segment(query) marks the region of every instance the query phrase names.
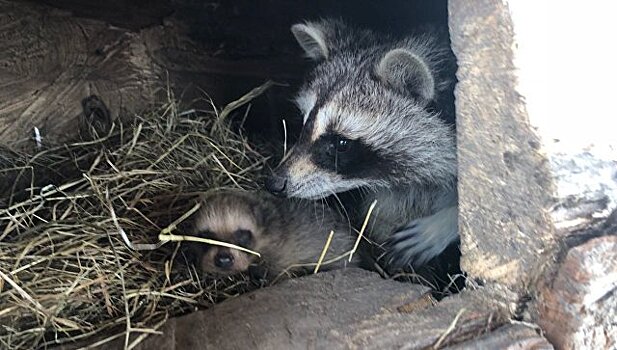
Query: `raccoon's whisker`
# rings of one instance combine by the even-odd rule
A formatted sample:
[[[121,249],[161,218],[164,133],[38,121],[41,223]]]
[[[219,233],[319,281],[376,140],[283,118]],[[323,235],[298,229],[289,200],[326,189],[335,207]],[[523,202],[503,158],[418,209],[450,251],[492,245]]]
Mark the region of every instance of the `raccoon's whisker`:
[[[312,201],[312,205],[314,213],[313,217],[314,216],[317,220],[318,216],[318,206],[322,207],[321,223],[325,222],[325,212],[323,204],[324,200],[324,198],[319,198],[318,200]]]
[[[317,204],[318,204],[317,202],[313,202],[313,211],[314,217],[317,217]]]
[[[352,225],[350,216],[338,195],[338,194],[332,191],[331,191],[333,196],[336,200],[337,201],[342,212],[342,213],[346,219],[349,226],[351,228]]]
[[[368,187],[364,186],[366,187],[360,187],[360,191],[361,195],[368,195],[375,192],[372,187]]]
[[[287,147],[288,139],[288,134],[287,130],[286,121],[285,119],[282,120],[284,135],[283,149],[283,153],[282,157],[277,166],[280,166],[283,162],[287,160],[292,152],[295,146],[296,145],[294,145],[288,149]]]
[[[328,205],[327,201],[325,197],[322,197],[320,200],[321,204],[322,214],[322,222],[325,222],[326,209],[328,206]]]
[[[284,118],[282,121],[284,134],[283,153],[282,159],[285,159],[287,155],[287,132],[286,121]]]

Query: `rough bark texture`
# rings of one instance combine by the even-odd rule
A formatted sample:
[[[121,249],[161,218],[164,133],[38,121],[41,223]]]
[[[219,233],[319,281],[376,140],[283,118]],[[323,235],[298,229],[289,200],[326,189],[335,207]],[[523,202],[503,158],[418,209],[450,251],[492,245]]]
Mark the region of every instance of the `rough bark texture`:
[[[448,349],[456,350],[497,349],[522,350],[524,349],[535,350],[550,350],[554,347],[545,339],[538,335],[537,330],[523,325],[507,325],[497,329],[492,332],[474,339],[475,340],[450,347]]]
[[[514,67],[513,38],[514,33],[506,4],[499,0],[480,0],[471,5],[466,1],[450,1],[450,29],[453,50],[457,57],[459,65],[456,98],[459,174],[459,195],[462,268],[474,277],[505,284],[513,288],[523,287],[528,277],[526,272],[539,265],[539,255],[552,245],[551,223],[544,210],[549,207],[552,188],[545,159],[538,152],[539,140],[530,127],[523,101],[516,90],[516,76]]]
[[[533,32],[544,27],[533,27],[534,13],[543,9],[517,4],[516,11],[511,12],[505,0],[481,0],[470,4],[464,1],[451,1],[449,7],[452,44],[459,63],[456,97],[459,163],[460,224],[462,243],[462,267],[472,278],[482,280],[489,285],[505,287],[518,294],[518,306],[511,309],[513,316],[538,322],[555,345],[564,349],[589,348],[615,348],[615,307],[617,300],[615,293],[615,262],[617,258],[613,234],[615,230],[608,217],[617,205],[617,144],[613,141],[578,135],[572,140],[569,129],[561,126],[565,119],[571,128],[587,122],[577,116],[528,114],[529,101],[534,101],[533,111],[551,111],[541,90],[532,85],[539,69],[537,62],[544,61],[543,52],[522,48],[544,46],[540,43],[526,44],[537,39]],[[546,19],[540,15],[540,26]]]

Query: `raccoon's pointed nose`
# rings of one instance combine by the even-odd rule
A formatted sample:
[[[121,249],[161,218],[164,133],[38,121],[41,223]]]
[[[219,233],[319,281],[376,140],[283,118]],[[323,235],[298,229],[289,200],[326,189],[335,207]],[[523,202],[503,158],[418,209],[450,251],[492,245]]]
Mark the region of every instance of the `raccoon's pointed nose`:
[[[234,262],[234,259],[232,255],[228,253],[220,253],[215,256],[214,261],[215,266],[222,269],[226,269],[232,267]]]
[[[282,177],[273,174],[267,178],[266,177],[265,184],[265,188],[274,195],[282,197],[286,196],[285,190],[286,190],[287,181],[286,178]]]

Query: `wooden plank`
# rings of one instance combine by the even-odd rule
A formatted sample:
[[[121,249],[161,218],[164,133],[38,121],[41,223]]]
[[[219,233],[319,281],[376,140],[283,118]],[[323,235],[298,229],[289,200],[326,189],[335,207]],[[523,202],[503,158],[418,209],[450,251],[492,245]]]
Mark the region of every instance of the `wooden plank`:
[[[540,77],[559,66],[565,69],[580,62],[571,58],[571,45],[552,39],[545,31],[549,27],[562,37],[573,30],[567,20],[547,27],[546,21],[554,10],[545,4],[534,6],[521,2],[508,2],[500,0],[479,0],[472,5],[464,1],[450,1],[450,26],[453,48],[459,62],[459,82],[456,93],[459,155],[460,223],[462,242],[462,267],[472,278],[494,285],[508,286],[518,297],[531,296],[530,313],[518,314],[541,324],[550,340],[559,348],[615,348],[617,302],[615,297],[617,249],[614,240],[615,229],[609,216],[617,207],[617,142],[613,133],[607,132],[602,112],[595,104],[592,109],[601,112],[593,114],[583,98],[554,101],[557,94],[571,95],[570,88]],[[578,12],[580,8],[570,5],[560,10]],[[548,60],[549,50],[554,59]],[[595,65],[588,70],[598,70]]]

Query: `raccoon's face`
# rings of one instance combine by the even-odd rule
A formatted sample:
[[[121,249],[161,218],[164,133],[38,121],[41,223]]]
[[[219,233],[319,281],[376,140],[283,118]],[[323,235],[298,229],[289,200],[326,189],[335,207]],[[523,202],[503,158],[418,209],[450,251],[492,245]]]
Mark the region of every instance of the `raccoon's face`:
[[[266,181],[266,189],[277,195],[314,199],[360,187],[377,188],[412,182],[424,183],[434,181],[433,177],[452,169],[432,171],[450,161],[455,168],[453,138],[448,127],[426,108],[432,98],[434,89],[432,75],[428,67],[419,57],[405,49],[390,49],[377,46],[372,50],[335,50],[331,35],[326,32],[338,23],[310,24],[292,26],[292,31],[309,56],[321,61],[295,100],[304,117],[304,126],[299,140],[280,165]],[[449,150],[440,153],[441,148]]]
[[[230,193],[223,193],[203,199],[204,205],[196,215],[196,219],[194,223],[194,236],[231,244],[252,250],[258,250],[260,239],[263,233],[262,226],[259,221],[257,209],[258,204],[247,201],[247,197]],[[213,245],[190,242],[191,248],[197,265],[201,268],[203,272],[227,275],[247,271],[250,265],[258,261],[258,256],[236,249],[217,245]]]
[[[368,102],[372,96],[362,96],[355,93],[347,96],[343,93],[334,94],[328,101],[318,101],[312,97],[317,93],[310,88],[301,92],[298,104],[306,117],[299,141],[290,151],[289,155],[276,170],[267,185],[270,191],[276,194],[276,186],[271,181],[284,181],[282,190],[286,196],[315,199],[359,187],[374,187],[387,185],[389,175],[395,171],[397,160],[389,156],[383,146],[388,146],[385,142],[381,144],[367,135],[375,128],[374,124],[379,118],[375,118],[368,106],[350,101],[359,102],[363,99]],[[313,103],[303,104],[311,99]],[[383,142],[388,137],[384,135]]]

